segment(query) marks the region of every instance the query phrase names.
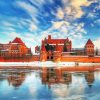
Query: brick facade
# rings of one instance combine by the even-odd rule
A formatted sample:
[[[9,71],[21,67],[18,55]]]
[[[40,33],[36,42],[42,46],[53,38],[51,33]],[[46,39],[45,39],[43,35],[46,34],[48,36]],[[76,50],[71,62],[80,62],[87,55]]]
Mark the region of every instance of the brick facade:
[[[65,39],[52,39],[50,34],[49,36],[48,34],[48,38],[44,38],[46,39],[42,40],[42,43],[40,53],[40,61],[44,61],[48,60],[52,61],[51,60],[59,62],[57,61],[61,61],[61,58],[66,56],[75,55],[83,55],[81,56],[85,55],[90,56],[94,56],[94,45],[90,39],[89,39],[85,45],[85,46],[84,48],[76,49],[72,48],[72,41],[67,38]]]
[[[31,54],[31,49],[26,47],[25,43],[19,38],[17,36],[11,43],[11,41],[7,44],[0,44],[0,56],[3,57],[21,57],[30,56]]]
[[[93,54],[94,56],[94,46],[93,42],[89,39],[86,44],[85,47],[85,51],[86,55],[92,56]]]

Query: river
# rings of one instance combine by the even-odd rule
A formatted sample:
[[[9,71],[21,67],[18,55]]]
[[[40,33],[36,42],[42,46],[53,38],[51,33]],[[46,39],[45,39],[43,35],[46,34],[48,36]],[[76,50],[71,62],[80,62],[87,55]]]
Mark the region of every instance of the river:
[[[14,69],[5,70],[5,69],[0,71],[0,100],[100,100],[100,71],[96,71],[94,72],[90,71],[84,72],[72,72],[66,71],[59,69],[50,68],[46,68],[44,69],[38,70]]]

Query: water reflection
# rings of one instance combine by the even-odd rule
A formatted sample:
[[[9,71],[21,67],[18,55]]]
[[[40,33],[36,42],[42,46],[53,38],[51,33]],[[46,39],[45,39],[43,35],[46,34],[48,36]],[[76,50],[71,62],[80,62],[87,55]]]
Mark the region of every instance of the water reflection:
[[[25,72],[10,72],[8,78],[7,77],[9,84],[10,85],[11,85],[15,87],[19,87],[23,82],[25,79]]]
[[[45,67],[46,68],[42,68],[42,75],[41,76],[43,85],[44,84],[48,84],[49,88],[51,84],[57,84],[62,83],[68,85],[72,83],[72,77],[73,73],[71,72],[67,72],[69,71],[62,70],[62,68],[51,68],[53,67],[49,68]],[[94,78],[94,72],[90,72],[92,71],[88,72],[83,72],[79,73],[81,72],[74,73],[74,75],[81,76],[82,75],[83,76],[84,75],[86,81],[89,86],[93,86],[92,85],[94,81],[95,76]]]
[[[94,72],[89,72],[85,74],[85,78],[89,87],[91,87],[92,86],[95,79],[94,76]]]
[[[46,67],[42,69],[42,83],[44,84],[48,84],[49,88],[50,86],[50,84],[56,84],[61,83],[66,84],[70,84],[72,80],[72,73],[66,72],[67,71],[62,71],[61,68],[46,68]]]
[[[100,72],[70,72],[61,68],[55,68],[51,67],[51,68],[44,67],[40,70],[19,70],[0,71],[0,100],[5,100],[5,99],[9,100],[16,99],[31,100],[35,99],[38,100],[43,99],[45,100],[49,98],[49,100],[55,99],[59,98],[67,100],[87,100],[93,98],[95,98],[92,100],[100,100],[97,98],[100,98],[99,94],[100,92],[100,78],[98,78],[100,74],[99,74]],[[15,89],[13,88],[17,88],[17,90]]]

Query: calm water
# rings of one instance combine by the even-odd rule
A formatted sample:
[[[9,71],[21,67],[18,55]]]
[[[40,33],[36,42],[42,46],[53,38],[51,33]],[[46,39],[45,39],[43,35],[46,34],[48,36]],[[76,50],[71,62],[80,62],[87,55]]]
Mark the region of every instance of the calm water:
[[[35,71],[27,70],[4,70],[0,71],[0,100],[100,100],[100,72],[85,72],[75,73],[58,70],[51,68],[53,69],[49,69],[49,68],[47,69],[39,70]]]

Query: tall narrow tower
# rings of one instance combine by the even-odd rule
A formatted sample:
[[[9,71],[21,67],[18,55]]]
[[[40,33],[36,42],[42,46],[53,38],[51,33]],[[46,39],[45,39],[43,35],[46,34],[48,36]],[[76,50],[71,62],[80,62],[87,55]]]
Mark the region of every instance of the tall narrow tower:
[[[56,46],[54,53],[54,61],[56,62],[60,62],[61,58],[61,51],[58,49],[60,49],[57,43]]]
[[[85,51],[86,55],[91,56],[95,55],[94,54],[94,44],[93,43],[89,38],[87,42],[85,45]]]
[[[44,43],[43,43],[41,47],[40,56],[40,61],[46,61],[47,59],[47,54],[46,49]]]

